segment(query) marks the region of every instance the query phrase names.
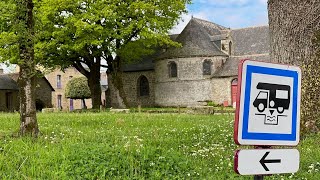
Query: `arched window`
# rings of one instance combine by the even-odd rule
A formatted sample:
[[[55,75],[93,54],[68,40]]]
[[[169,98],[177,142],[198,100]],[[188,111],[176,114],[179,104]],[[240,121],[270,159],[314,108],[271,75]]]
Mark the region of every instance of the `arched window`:
[[[212,64],[211,60],[206,59],[205,61],[204,59],[203,66],[203,75],[211,75],[211,68]]]
[[[144,76],[143,75],[139,77],[138,82],[138,95],[141,96],[149,96],[149,84],[148,79]]]
[[[229,55],[231,55],[232,51],[232,42],[230,40],[229,45]]]
[[[174,62],[172,61],[168,63],[169,75],[169,77],[177,77],[177,64]]]

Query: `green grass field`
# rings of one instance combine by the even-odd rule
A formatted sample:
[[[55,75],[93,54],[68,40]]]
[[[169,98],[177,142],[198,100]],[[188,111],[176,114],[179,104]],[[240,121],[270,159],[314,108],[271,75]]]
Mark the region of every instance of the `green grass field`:
[[[155,114],[141,114],[137,113],[123,114],[99,113],[51,113],[43,114],[39,113],[38,118],[41,134],[38,139],[26,138],[18,138],[14,136],[19,128],[19,114],[0,114],[0,179],[253,179],[253,176],[240,176],[233,172],[233,161],[234,151],[240,148],[233,143],[233,116],[219,115]],[[266,177],[265,179],[320,179],[320,149],[319,145],[320,135],[311,135],[300,142],[299,148],[301,155],[300,171],[293,175],[278,175]]]

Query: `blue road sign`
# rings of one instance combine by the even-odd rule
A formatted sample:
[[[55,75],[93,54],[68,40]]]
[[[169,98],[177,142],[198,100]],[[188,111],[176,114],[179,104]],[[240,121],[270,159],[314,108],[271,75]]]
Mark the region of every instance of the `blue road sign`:
[[[239,64],[239,81],[236,116],[234,139],[237,144],[248,145],[283,145],[294,146],[299,143],[300,115],[301,74],[300,67],[277,64],[267,63],[258,61],[244,60]]]

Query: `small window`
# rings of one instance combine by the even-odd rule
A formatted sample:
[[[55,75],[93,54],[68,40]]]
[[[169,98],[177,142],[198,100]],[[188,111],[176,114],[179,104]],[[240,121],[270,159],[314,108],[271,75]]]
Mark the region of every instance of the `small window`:
[[[149,96],[149,84],[148,80],[145,76],[141,76],[138,80],[138,92],[139,96]]]
[[[230,40],[229,45],[229,55],[231,55],[232,51],[232,42]]]
[[[58,95],[57,98],[57,105],[59,109],[62,109],[62,95]]]
[[[61,75],[57,75],[57,88],[60,89],[62,87],[61,82]]]
[[[177,64],[174,62],[169,62],[168,66],[169,72],[169,77],[177,77]]]
[[[212,64],[211,60],[204,60],[203,65],[203,75],[211,75],[211,70]]]

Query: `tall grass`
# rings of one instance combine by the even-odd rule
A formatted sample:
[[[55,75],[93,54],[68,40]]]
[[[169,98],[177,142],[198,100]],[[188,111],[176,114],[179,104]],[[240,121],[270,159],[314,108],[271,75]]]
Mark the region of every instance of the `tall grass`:
[[[0,114],[0,179],[7,179],[253,179],[249,176],[243,177],[235,174],[233,170],[233,160],[234,152],[238,147],[234,143],[232,138],[233,130],[233,116],[217,115],[211,116],[207,115],[163,114],[145,114],[141,113],[123,114],[99,113],[50,113],[46,114],[38,114],[39,123],[41,134],[38,139],[27,138],[18,138],[11,135],[17,132],[19,125],[19,114]],[[300,179],[304,178],[313,179],[319,179],[320,175],[318,171],[320,158],[319,135],[307,136],[299,148],[301,153],[301,170],[296,174],[292,175],[267,177],[267,179],[289,178]]]

